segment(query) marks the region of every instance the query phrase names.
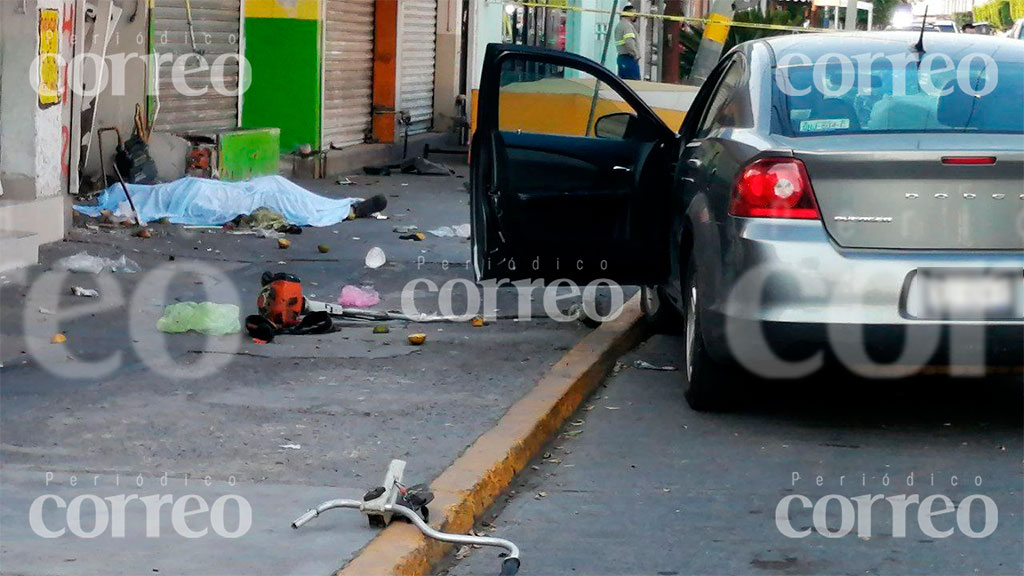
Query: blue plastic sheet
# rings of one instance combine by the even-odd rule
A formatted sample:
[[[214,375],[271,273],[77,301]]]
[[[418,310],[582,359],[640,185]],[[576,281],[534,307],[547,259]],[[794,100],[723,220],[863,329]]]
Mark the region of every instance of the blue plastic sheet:
[[[155,185],[128,184],[128,188],[140,219],[144,223],[167,217],[171,223],[193,225],[222,225],[240,215],[248,215],[258,208],[265,207],[282,214],[290,223],[301,226],[325,227],[346,220],[353,204],[359,200],[354,198],[334,199],[315,194],[280,176],[267,176],[243,182],[232,182],[195,178],[183,178],[173,182]],[[126,198],[120,184],[114,184],[101,193],[95,206],[74,206],[75,211],[96,218],[104,208],[114,213],[125,212]]]

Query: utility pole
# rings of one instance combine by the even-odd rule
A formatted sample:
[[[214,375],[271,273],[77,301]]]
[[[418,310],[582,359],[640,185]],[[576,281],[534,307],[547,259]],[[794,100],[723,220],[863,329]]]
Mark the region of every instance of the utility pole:
[[[858,0],[847,0],[845,24],[845,30],[850,31],[856,30],[856,26],[858,9]]]
[[[705,81],[720,60],[734,14],[734,0],[714,0],[699,48],[694,60],[693,68],[688,79],[689,84],[699,86]]]

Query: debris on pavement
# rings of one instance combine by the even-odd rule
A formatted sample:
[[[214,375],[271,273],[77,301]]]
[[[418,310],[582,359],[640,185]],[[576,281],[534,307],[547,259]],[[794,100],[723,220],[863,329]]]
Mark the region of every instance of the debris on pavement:
[[[78,286],[72,286],[71,291],[73,295],[81,297],[98,297],[100,292],[96,291],[98,290],[85,288]]]
[[[368,286],[357,287],[351,285],[347,285],[343,287],[338,299],[338,304],[344,307],[367,308],[377,305],[380,301],[380,296],[372,287]]]
[[[324,244],[319,244],[317,247],[318,252],[322,254],[326,254],[330,251],[330,247],[328,245]]]
[[[98,274],[106,269],[116,273],[138,273],[141,269],[137,263],[123,255],[117,260],[90,255],[86,250],[61,259],[53,263],[52,269],[56,271],[63,271]]]
[[[376,269],[382,267],[386,262],[386,257],[384,251],[379,247],[373,247],[368,252],[365,258],[365,264],[367,268]]]
[[[468,545],[465,545],[460,547],[458,551],[456,552],[455,557],[458,560],[463,560],[469,556],[472,551],[472,547]]]
[[[288,444],[284,444],[278,446],[282,449],[301,450],[301,444],[290,443]]]
[[[426,239],[426,235],[421,232],[413,232],[415,233],[406,234],[399,236],[399,239],[404,240],[418,241],[422,241]]]
[[[373,334],[386,334],[390,333],[390,328],[385,325],[376,325],[373,330]]]
[[[482,327],[486,325],[486,320],[481,316],[475,316],[471,321],[471,325],[474,327]]]
[[[136,237],[144,239],[148,239],[152,237],[152,233],[151,229],[147,228],[142,228],[135,233]]]
[[[279,238],[278,240],[277,238],[277,245],[279,249],[286,249],[290,248],[291,244],[291,241],[287,239],[283,238]]]
[[[471,232],[470,223],[451,226],[443,226],[429,231],[429,233],[435,236],[444,238],[455,237],[466,239],[470,238]]]
[[[345,177],[345,178],[337,180],[336,183],[338,185],[354,185],[358,183],[354,181],[349,178],[350,177]]]
[[[397,226],[393,228],[393,232],[400,234],[407,234],[412,233],[418,231],[418,227],[415,225],[405,225],[401,226]]]
[[[633,364],[634,367],[638,369],[658,371],[677,371],[677,367],[669,365],[659,366],[652,364],[642,360],[636,360]]]
[[[52,337],[51,342],[53,344],[62,344],[67,342],[66,334],[61,333],[57,333]]]
[[[210,302],[182,302],[167,306],[162,317],[157,322],[157,329],[162,332],[169,333],[181,333],[193,331],[208,335],[224,335],[237,333],[241,331],[241,324],[239,320],[240,311],[238,306],[231,304],[218,304]]]
[[[426,334],[422,333],[415,333],[417,334],[412,334],[408,336],[408,340],[410,344],[417,346],[421,345],[425,342],[426,338]]]

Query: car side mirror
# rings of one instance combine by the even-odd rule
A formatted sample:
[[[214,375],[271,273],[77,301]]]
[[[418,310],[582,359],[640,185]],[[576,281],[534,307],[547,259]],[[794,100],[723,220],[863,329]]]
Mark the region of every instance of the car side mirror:
[[[630,129],[637,118],[634,114],[626,112],[619,112],[606,115],[597,119],[594,125],[594,135],[599,138],[622,140],[632,131]]]

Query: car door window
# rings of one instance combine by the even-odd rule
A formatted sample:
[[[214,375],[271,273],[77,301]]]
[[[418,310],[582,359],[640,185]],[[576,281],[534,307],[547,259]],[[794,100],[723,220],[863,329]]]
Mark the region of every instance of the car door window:
[[[589,73],[566,66],[555,66],[513,57],[502,59],[498,107],[498,129],[503,132],[611,139],[619,140],[627,138],[639,122],[637,111],[611,88]]]
[[[694,138],[700,139],[707,137],[713,130],[725,126],[735,126],[739,111],[735,109],[738,103],[737,94],[737,89],[743,76],[743,65],[736,59],[723,74],[714,92],[711,96],[708,104]]]

